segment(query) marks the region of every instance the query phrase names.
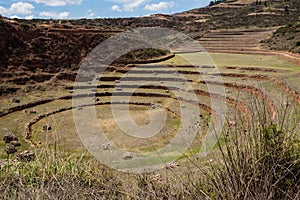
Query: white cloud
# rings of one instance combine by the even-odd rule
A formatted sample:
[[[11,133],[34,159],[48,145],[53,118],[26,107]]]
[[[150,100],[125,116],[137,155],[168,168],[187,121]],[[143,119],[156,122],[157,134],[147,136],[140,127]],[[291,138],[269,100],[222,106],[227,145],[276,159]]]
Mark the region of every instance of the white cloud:
[[[30,15],[25,17],[26,20],[30,20],[34,18],[34,15]]]
[[[94,14],[93,12],[90,8],[87,12],[87,18],[91,18],[95,16],[95,12]]]
[[[130,12],[134,11],[134,9],[138,7],[147,1],[145,0],[133,0],[128,3],[125,3],[123,6],[124,11],[132,11]]]
[[[5,14],[9,15],[12,14],[29,15],[31,14],[35,7],[31,4],[22,2],[19,2],[11,4],[10,8],[5,8],[1,6],[0,7],[0,14]]]
[[[3,8],[5,7],[0,6],[0,14],[7,14],[7,9]]]
[[[169,1],[171,2],[160,2],[157,4],[147,4],[144,8],[145,10],[154,11],[166,10],[174,6],[174,1]]]
[[[62,12],[58,13],[54,12],[43,11],[39,13],[39,16],[44,17],[48,17],[56,19],[63,19],[68,17],[70,13],[68,12]]]
[[[35,7],[32,5],[28,3],[20,2],[16,2],[18,3],[13,3],[10,8],[11,13],[18,14],[27,15],[32,13],[32,11]]]
[[[34,0],[34,2],[38,3],[42,3],[49,6],[58,6],[73,5],[80,5],[82,2],[82,0]]]
[[[115,5],[111,7],[112,12],[113,11],[122,12],[122,11],[118,5]]]
[[[119,11],[119,12],[123,10],[124,11],[130,11],[130,12],[134,11],[134,9],[139,7],[140,6],[144,4],[148,1],[150,0],[108,0],[115,3],[118,4],[113,6],[112,5],[111,10],[115,11]],[[122,8],[122,9],[120,8],[121,6]]]
[[[20,19],[20,17],[16,15],[13,15],[8,18],[14,19],[17,18],[15,19]]]

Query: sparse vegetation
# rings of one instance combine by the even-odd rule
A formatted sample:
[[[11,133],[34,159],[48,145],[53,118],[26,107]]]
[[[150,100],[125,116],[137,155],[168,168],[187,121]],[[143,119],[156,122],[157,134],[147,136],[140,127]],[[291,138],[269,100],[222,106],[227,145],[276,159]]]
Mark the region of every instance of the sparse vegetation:
[[[153,15],[148,17],[104,19],[52,20],[37,19],[29,20],[0,18],[0,67],[1,71],[0,78],[0,129],[1,133],[0,150],[0,199],[7,199],[229,199],[300,199],[300,114],[299,59],[293,54],[276,50],[300,52],[299,0],[269,1],[256,1],[213,0],[210,6],[172,15]],[[127,152],[120,159],[128,161],[135,159],[134,153],[154,151],[169,144],[184,124],[182,110],[189,109],[199,110],[199,121],[195,121],[197,133],[188,150],[174,162],[174,151],[167,152],[165,168],[149,173],[142,174],[124,173],[110,168],[100,163],[88,152],[77,132],[73,111],[87,111],[91,106],[95,107],[96,118],[105,135],[111,141],[99,147],[106,153],[117,147]],[[83,76],[79,85],[73,84],[80,64],[92,49],[107,38],[122,31],[142,26],[162,27],[184,32],[199,42],[209,53],[189,48],[174,53],[164,49],[139,49],[122,56],[114,62],[97,78]],[[129,109],[130,118],[117,114],[126,125],[132,120],[139,126],[147,126],[152,118],[156,119],[163,111],[167,114],[164,126],[156,135],[145,139],[128,135],[115,123],[116,118],[111,111],[111,105],[124,105],[126,97],[130,97]],[[214,105],[226,105],[226,121],[216,143],[204,158],[199,151],[212,121],[217,115],[213,109]],[[72,97],[92,100],[91,103],[73,107]],[[85,123],[86,128],[95,126],[94,120]],[[98,65],[91,62],[91,70],[98,71]],[[199,102],[188,99],[193,93]],[[185,88],[186,95],[175,96]]]
[[[300,144],[299,125],[297,125],[299,118],[299,111],[289,104],[284,109],[282,115],[277,122],[273,122],[266,120],[262,110],[255,113],[259,114],[256,119],[257,125],[249,130],[244,132],[231,129],[226,131],[225,140],[225,145],[219,147],[221,154],[220,162],[216,164],[211,165],[211,169],[210,174],[212,178],[211,183],[214,187],[217,198],[226,199],[298,199],[300,195]],[[255,102],[255,108],[264,108],[259,106]]]
[[[271,49],[278,50],[283,50],[290,51],[296,53],[300,53],[299,43],[300,37],[300,24],[298,23],[294,23],[296,24],[288,24],[276,30],[271,38],[264,41],[268,47],[269,46]]]
[[[132,199],[149,198],[160,199],[164,198],[171,199],[183,198],[188,199],[200,198],[223,199],[298,199],[300,195],[300,143],[298,124],[294,124],[299,121],[299,111],[295,110],[292,103],[283,110],[282,115],[275,123],[268,120],[265,112],[258,109],[256,117],[261,120],[257,125],[253,125],[249,130],[245,131],[243,125],[239,127],[235,126],[226,128],[220,138],[217,149],[210,155],[209,162],[202,160],[191,160],[184,163],[180,170],[172,169],[165,169],[149,174],[129,174],[111,170],[100,165],[87,154],[80,155],[66,155],[55,148],[51,149],[37,150],[37,159],[30,162],[8,162],[0,167],[0,192],[2,199],[21,199],[25,198],[46,199],[54,199],[62,197],[66,199],[94,199],[105,198]],[[256,102],[253,106],[260,109],[264,107]]]

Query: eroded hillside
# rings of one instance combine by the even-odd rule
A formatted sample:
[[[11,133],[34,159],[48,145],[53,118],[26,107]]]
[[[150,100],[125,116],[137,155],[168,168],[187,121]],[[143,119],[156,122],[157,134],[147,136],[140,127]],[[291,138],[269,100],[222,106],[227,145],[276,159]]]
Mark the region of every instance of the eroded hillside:
[[[74,80],[79,63],[83,60],[90,51],[101,42],[113,35],[122,31],[138,27],[161,27],[168,28],[183,32],[200,41],[201,43],[208,51],[213,50],[222,51],[231,49],[235,41],[226,41],[226,37],[222,37],[219,46],[215,46],[215,41],[206,39],[218,34],[222,36],[222,31],[228,36],[226,29],[234,29],[235,33],[244,38],[248,37],[250,32],[255,38],[255,40],[248,40],[247,44],[240,45],[238,49],[233,49],[238,51],[245,49],[257,49],[261,40],[265,40],[271,37],[272,31],[288,23],[295,23],[299,20],[300,12],[299,0],[281,1],[270,1],[259,2],[241,1],[230,1],[212,6],[196,9],[189,11],[172,15],[153,15],[148,17],[134,18],[98,19],[62,20],[24,20],[0,18],[0,54],[2,59],[0,60],[1,78],[1,94],[14,93],[20,89],[24,85],[31,85],[38,88],[45,83],[51,85],[61,80]],[[271,48],[276,50],[276,45],[279,39],[273,38],[270,43],[272,43]],[[290,50],[288,47],[282,46],[279,50]],[[262,30],[269,30],[264,34],[260,34]],[[243,36],[239,33],[248,33]],[[250,28],[253,31],[246,31]],[[255,29],[256,26],[261,29]]]

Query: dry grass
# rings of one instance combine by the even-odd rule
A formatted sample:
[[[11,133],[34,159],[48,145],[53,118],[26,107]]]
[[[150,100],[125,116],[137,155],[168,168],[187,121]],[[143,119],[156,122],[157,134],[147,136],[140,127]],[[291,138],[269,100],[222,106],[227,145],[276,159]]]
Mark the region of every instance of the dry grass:
[[[67,155],[57,149],[55,145],[50,149],[43,149],[38,152],[37,159],[30,163],[9,163],[0,170],[0,196],[4,199],[136,199],[300,199],[300,162],[299,111],[295,108],[299,105],[290,103],[283,105],[277,121],[268,121],[265,105],[258,101],[252,103],[252,108],[255,112],[255,123],[248,129],[242,125],[232,126],[225,128],[218,141],[217,148],[205,159],[195,159],[191,158],[179,160],[180,166],[173,170],[163,169],[149,174],[134,174],[122,173],[103,166],[86,154],[78,155]],[[235,115],[238,121],[239,116]]]

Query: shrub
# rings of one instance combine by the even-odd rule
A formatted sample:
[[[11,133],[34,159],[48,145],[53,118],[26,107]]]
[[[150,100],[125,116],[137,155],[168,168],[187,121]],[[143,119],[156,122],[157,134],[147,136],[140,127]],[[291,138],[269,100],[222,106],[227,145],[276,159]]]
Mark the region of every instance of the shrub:
[[[225,130],[223,137],[225,138],[225,144],[218,147],[222,155],[217,159],[221,160],[210,167],[211,178],[208,178],[218,199],[298,199],[300,194],[300,148],[299,131],[295,127],[299,122],[299,118],[297,118],[299,111],[293,110],[289,113],[287,108],[283,113],[277,123],[268,121],[263,110],[255,120],[259,119],[259,125],[252,125],[248,131],[244,132],[241,130]]]

